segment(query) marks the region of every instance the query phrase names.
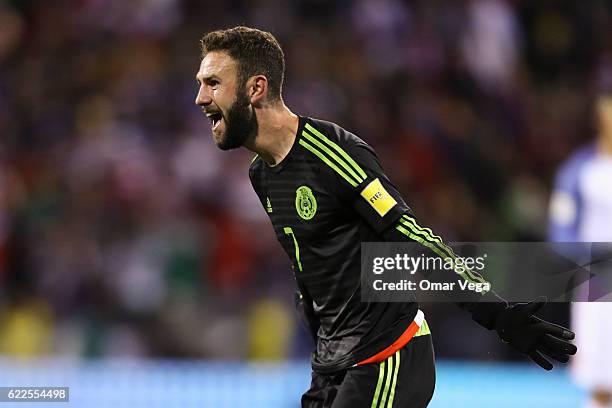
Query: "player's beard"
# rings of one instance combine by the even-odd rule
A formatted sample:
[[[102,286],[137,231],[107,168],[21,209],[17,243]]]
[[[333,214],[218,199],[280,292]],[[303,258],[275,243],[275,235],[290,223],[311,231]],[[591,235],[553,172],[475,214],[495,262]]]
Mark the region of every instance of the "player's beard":
[[[239,148],[251,137],[256,137],[258,126],[256,115],[252,109],[248,98],[245,93],[238,92],[235,100],[228,110],[226,117],[224,117],[226,127],[223,138],[217,145],[221,150],[229,150]]]

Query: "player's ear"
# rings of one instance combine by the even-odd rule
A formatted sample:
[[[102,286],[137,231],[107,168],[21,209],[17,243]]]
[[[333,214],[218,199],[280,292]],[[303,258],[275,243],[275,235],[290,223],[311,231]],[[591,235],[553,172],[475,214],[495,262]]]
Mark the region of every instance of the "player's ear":
[[[267,78],[263,75],[257,75],[252,77],[251,77],[247,83],[247,94],[250,98],[251,104],[256,105],[263,103],[266,100],[268,91],[268,82]]]

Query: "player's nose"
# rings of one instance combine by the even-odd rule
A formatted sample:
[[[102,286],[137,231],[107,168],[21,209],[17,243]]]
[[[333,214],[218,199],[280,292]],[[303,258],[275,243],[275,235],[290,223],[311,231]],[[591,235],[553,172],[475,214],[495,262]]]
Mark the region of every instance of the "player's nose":
[[[201,86],[198,91],[197,96],[196,94],[195,104],[202,107],[209,105],[212,101],[212,99],[208,94],[204,86]]]

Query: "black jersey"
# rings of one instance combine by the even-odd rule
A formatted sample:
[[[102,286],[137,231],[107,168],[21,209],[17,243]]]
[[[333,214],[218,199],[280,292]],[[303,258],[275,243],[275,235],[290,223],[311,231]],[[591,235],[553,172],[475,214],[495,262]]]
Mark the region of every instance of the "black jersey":
[[[418,307],[416,303],[370,303],[361,301],[360,272],[360,252],[361,242],[383,241],[381,233],[392,226],[409,209],[396,189],[385,175],[372,148],[355,135],[330,122],[300,117],[297,135],[291,150],[281,163],[271,168],[258,156],[252,161],[249,174],[252,184],[272,223],[278,239],[293,262],[295,277],[299,286],[312,299],[315,316],[320,320],[317,344],[312,363],[314,371],[325,372],[343,369],[382,350],[398,338],[415,317]]]

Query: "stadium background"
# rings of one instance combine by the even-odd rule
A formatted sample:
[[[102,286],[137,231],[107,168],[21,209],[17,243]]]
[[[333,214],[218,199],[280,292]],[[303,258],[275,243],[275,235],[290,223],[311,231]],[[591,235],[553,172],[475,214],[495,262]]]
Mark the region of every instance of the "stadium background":
[[[244,150],[221,154],[212,143],[208,121],[194,104],[200,35],[209,30],[244,24],[272,31],[283,45],[287,62],[284,99],[294,112],[334,121],[360,135],[377,150],[387,173],[423,222],[450,241],[484,241],[545,240],[548,199],[555,170],[572,150],[593,138],[592,83],[612,49],[612,10],[606,1],[437,0],[285,1],[74,0],[54,1],[0,1],[0,385],[70,385],[74,406],[279,406],[295,406],[310,377],[306,358],[311,342],[295,320],[292,304],[293,284],[288,262],[248,181],[247,168],[252,155]],[[583,396],[564,369],[547,374],[531,366],[451,305],[425,305],[440,363],[439,382],[432,406],[577,406]],[[553,304],[546,316],[562,323],[568,321],[567,307]]]

